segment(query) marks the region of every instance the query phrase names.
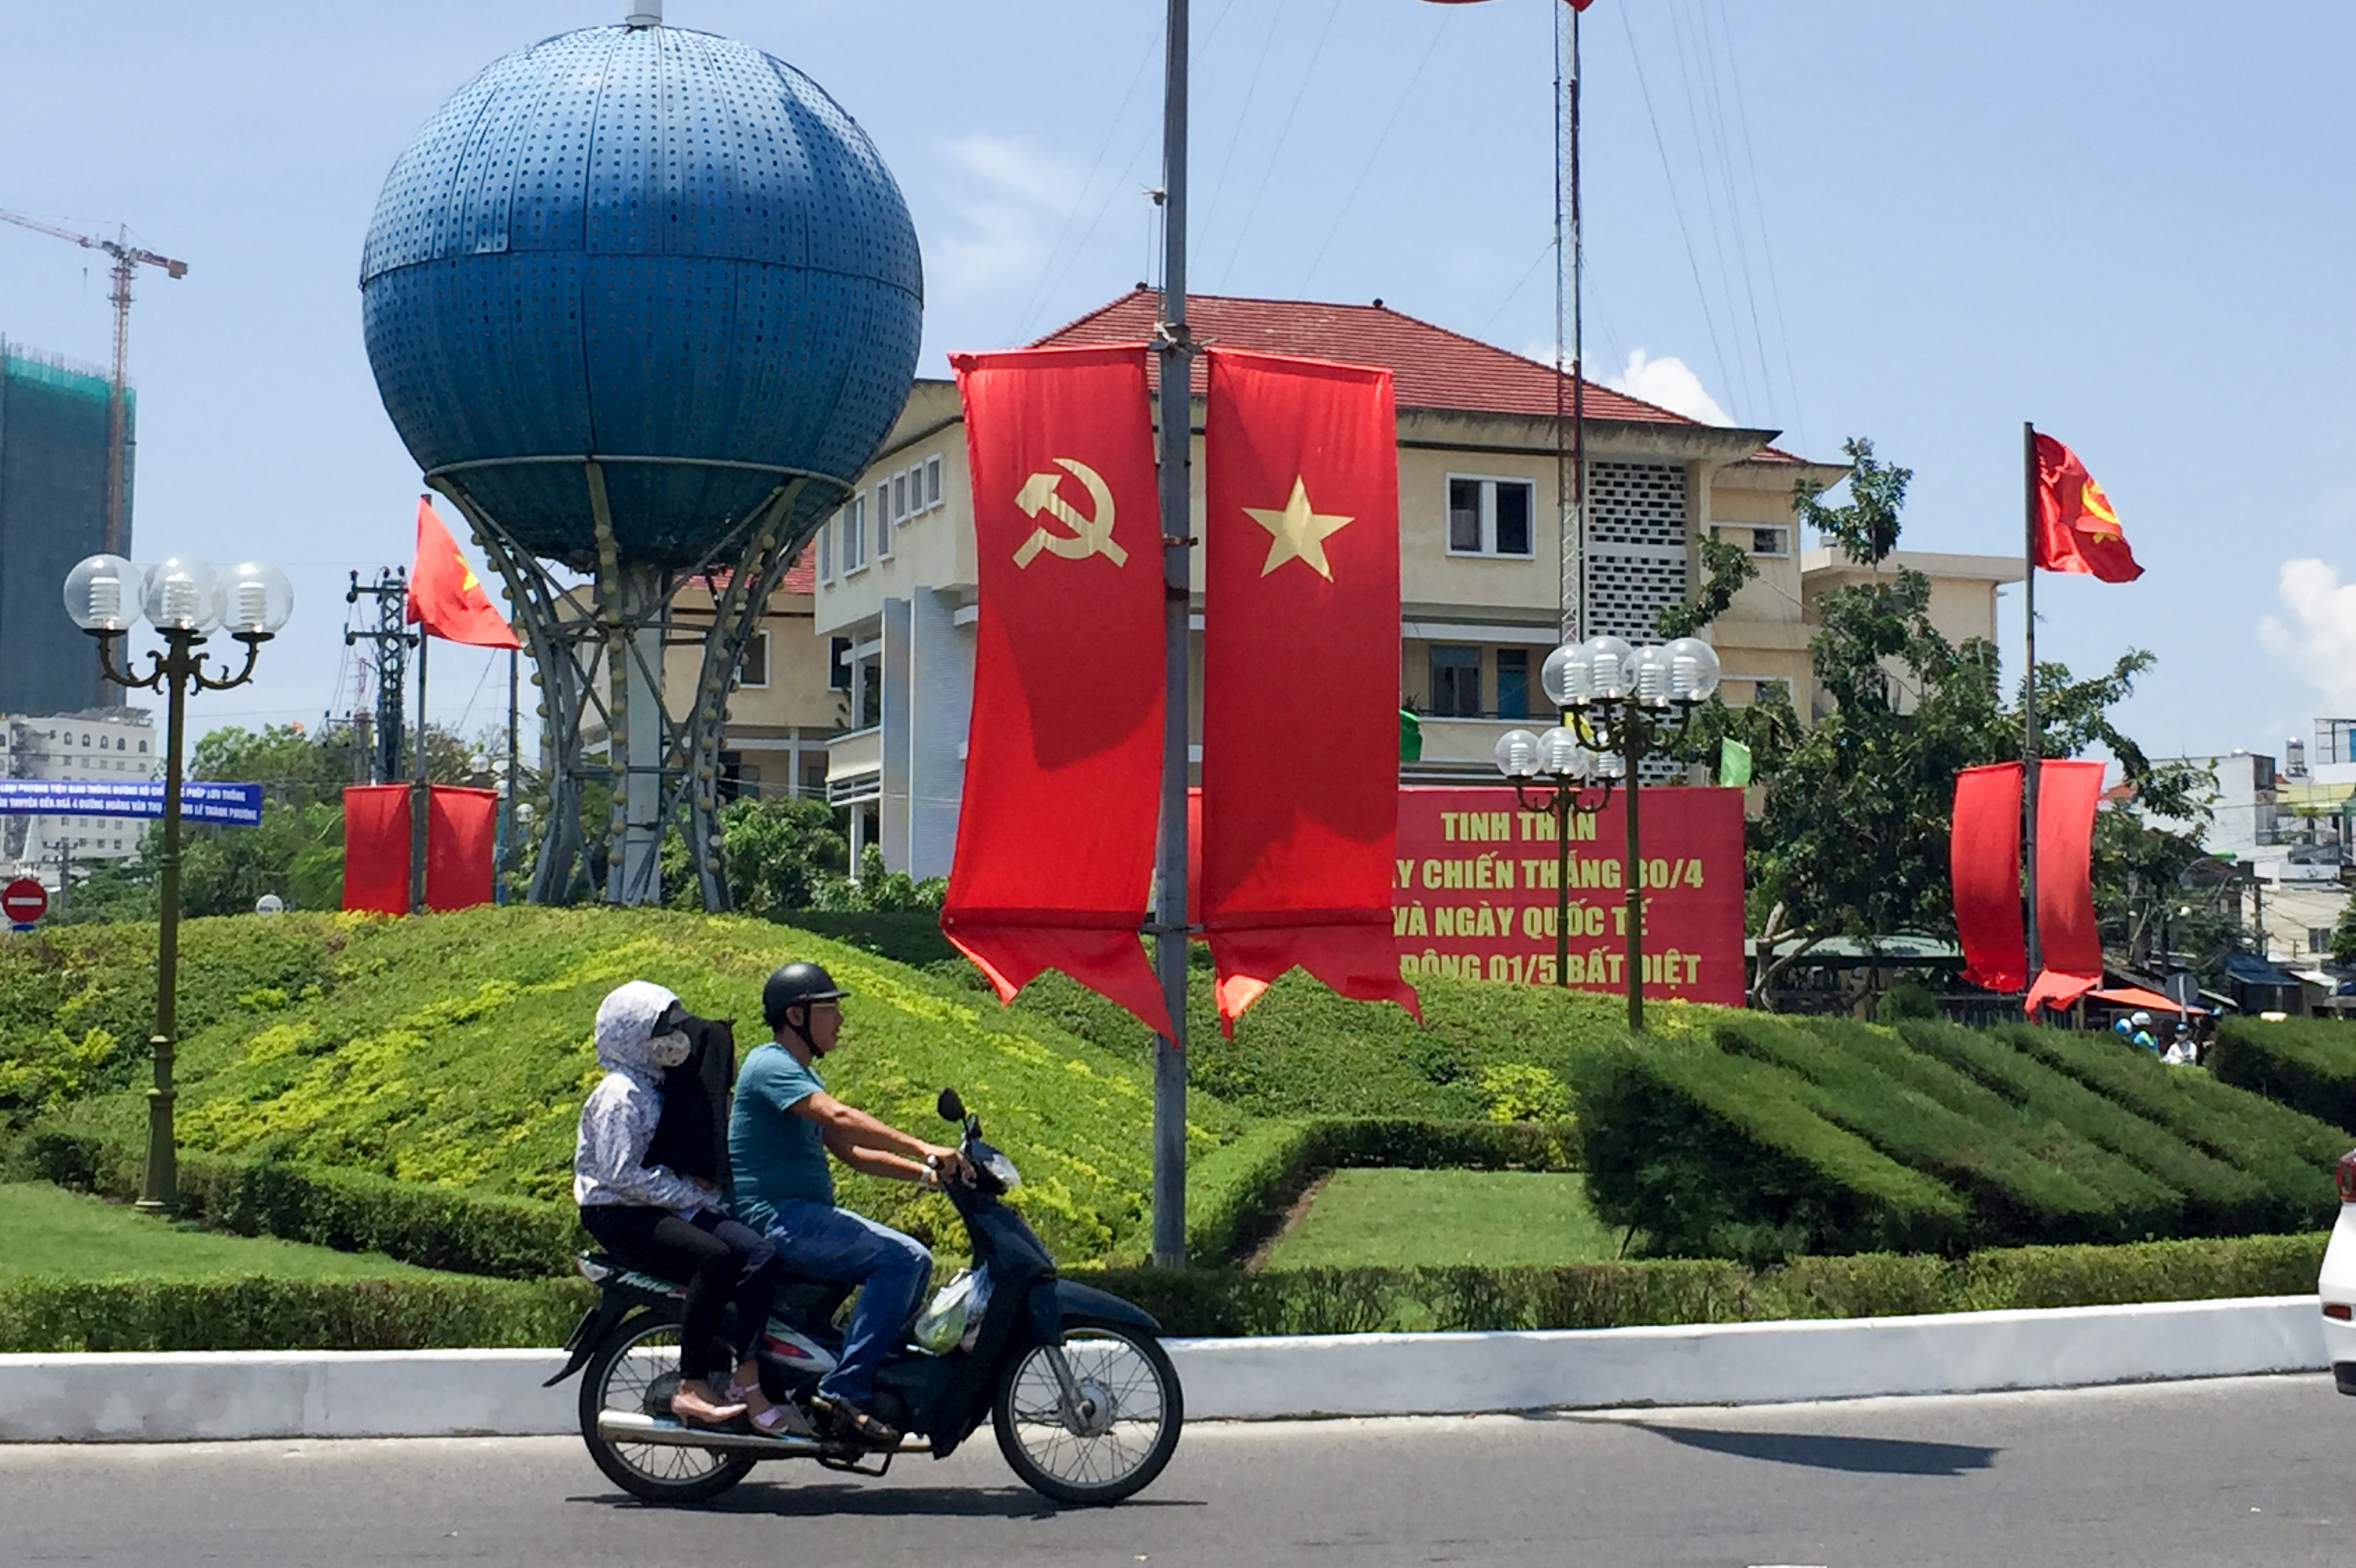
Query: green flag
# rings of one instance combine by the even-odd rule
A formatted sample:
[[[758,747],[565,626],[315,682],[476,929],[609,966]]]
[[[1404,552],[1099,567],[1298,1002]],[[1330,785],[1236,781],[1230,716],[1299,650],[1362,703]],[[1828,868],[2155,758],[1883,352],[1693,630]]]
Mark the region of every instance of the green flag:
[[[1411,710],[1402,708],[1399,711],[1399,757],[1402,762],[1419,761],[1422,741],[1419,717]]]
[[[1750,748],[1742,742],[1728,737],[1721,739],[1721,751],[1719,767],[1719,784],[1724,786],[1748,786],[1751,778],[1752,757]]]

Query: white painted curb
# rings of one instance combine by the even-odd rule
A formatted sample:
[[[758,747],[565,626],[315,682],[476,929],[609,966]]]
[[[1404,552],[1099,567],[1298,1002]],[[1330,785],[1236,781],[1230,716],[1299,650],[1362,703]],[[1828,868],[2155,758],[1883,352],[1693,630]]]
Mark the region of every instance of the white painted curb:
[[[1550,1331],[1171,1340],[1190,1418],[1209,1419],[1446,1413],[1628,1405],[1733,1404],[2089,1385],[2321,1370],[2328,1363],[2318,1297],[2302,1296],[1858,1319]],[[517,1349],[405,1352],[266,1352],[0,1356],[0,1441],[110,1441],[556,1434],[575,1432],[578,1382],[539,1387],[562,1363],[555,1350]]]

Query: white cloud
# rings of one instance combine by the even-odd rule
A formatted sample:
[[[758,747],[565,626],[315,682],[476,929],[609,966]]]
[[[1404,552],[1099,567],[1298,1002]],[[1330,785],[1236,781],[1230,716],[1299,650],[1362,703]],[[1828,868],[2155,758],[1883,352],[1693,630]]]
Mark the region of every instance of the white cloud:
[[[2288,560],[2280,566],[2277,592],[2287,618],[2268,614],[2260,619],[2259,635],[2265,646],[2322,696],[2327,711],[2336,714],[2356,713],[2356,581],[2342,582],[2336,569],[2318,558]]]
[[[927,284],[948,293],[972,295],[1036,283],[1066,216],[1078,202],[1083,180],[1076,171],[1018,140],[976,135],[950,142],[946,150],[959,169],[964,191],[956,207],[961,228],[927,246]]]
[[[1736,421],[1705,389],[1698,377],[1679,358],[1673,357],[1652,357],[1641,348],[1630,352],[1624,369],[1619,375],[1604,378],[1603,386],[1708,424],[1730,427]]]

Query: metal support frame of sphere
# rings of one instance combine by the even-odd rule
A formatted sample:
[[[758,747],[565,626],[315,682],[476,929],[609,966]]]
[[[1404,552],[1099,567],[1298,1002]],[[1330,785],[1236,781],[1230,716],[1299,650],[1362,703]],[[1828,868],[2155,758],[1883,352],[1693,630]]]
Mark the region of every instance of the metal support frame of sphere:
[[[137,1208],[155,1213],[177,1204],[177,1152],[173,1120],[185,705],[188,689],[228,690],[251,681],[261,646],[283,626],[293,610],[293,590],[277,568],[260,562],[241,563],[221,579],[207,562],[191,556],[173,557],[150,569],[104,554],[85,559],[71,571],[63,585],[66,610],[78,625],[96,639],[104,677],[121,688],[157,690],[167,701],[161,859],[158,869],[159,925],[147,1158]],[[166,647],[149,651],[147,672],[137,676],[114,658],[114,644],[144,616],[163,637]],[[207,673],[209,655],[198,650],[212,632],[224,629],[245,648],[241,668]]]
[[[1685,732],[1694,709],[1716,693],[1721,668],[1714,649],[1697,638],[1687,637],[1638,649],[1621,638],[1604,635],[1557,647],[1541,667],[1541,685],[1558,709],[1572,742],[1617,758],[1625,784],[1625,963],[1628,1027],[1634,1031],[1644,1028],[1643,925],[1644,878],[1640,825],[1641,771],[1647,754]]]

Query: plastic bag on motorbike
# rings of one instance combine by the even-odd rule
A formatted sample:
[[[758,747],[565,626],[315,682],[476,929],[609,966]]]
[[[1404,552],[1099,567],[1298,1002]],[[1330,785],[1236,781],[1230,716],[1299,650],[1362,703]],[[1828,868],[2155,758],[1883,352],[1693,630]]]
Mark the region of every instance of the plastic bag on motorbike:
[[[916,1318],[914,1330],[915,1340],[926,1350],[942,1355],[953,1349],[970,1349],[976,1340],[991,1296],[991,1282],[987,1270],[960,1270],[949,1282],[941,1287]]]

